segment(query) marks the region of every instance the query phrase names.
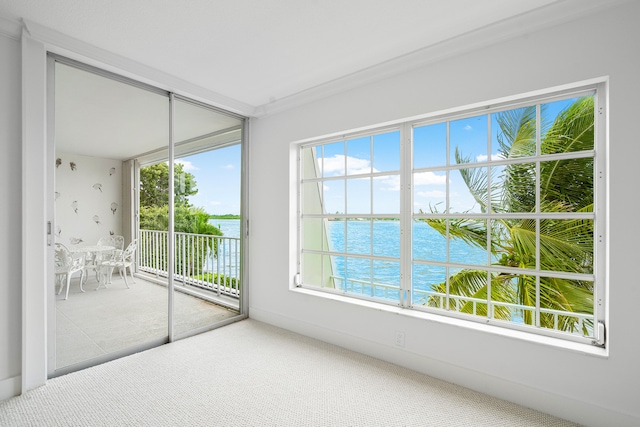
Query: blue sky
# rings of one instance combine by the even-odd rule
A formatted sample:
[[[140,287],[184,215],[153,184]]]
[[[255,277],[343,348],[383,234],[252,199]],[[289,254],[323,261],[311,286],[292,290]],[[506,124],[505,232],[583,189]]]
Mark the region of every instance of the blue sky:
[[[240,214],[241,186],[241,145],[235,145],[177,159],[176,161],[183,164],[184,170],[194,175],[197,183],[198,194],[190,197],[190,202],[197,207],[203,207],[209,214]]]
[[[315,147],[318,164],[324,177],[346,176],[347,207],[345,205],[345,181],[324,181],[325,212],[338,212],[352,214],[398,214],[400,205],[399,186],[400,153],[399,130],[373,136],[373,154],[371,147],[371,137],[365,137],[323,145]],[[455,147],[475,167],[482,168],[486,174],[486,162],[490,157],[496,160],[498,144],[497,136],[499,128],[494,116],[482,115],[450,122],[450,143],[449,164],[455,165]],[[414,168],[426,168],[447,165],[446,140],[446,123],[414,128]],[[447,176],[445,171],[422,171],[414,173],[414,213],[421,209],[428,212],[430,206],[435,206],[442,212],[445,208]],[[449,175],[450,193],[450,207],[452,212],[480,211],[457,170],[452,170]],[[576,98],[545,104],[545,117],[552,121],[558,113],[573,102]],[[349,179],[350,174],[392,172],[385,176],[369,179]],[[488,136],[489,119],[491,122],[491,153],[489,153]],[[371,185],[373,185],[373,213],[371,209]]]

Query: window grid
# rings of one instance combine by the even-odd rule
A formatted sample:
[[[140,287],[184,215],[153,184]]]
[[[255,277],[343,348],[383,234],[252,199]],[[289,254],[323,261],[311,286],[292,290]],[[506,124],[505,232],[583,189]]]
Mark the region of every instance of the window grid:
[[[306,248],[301,244],[300,253],[314,253],[330,259],[342,257],[348,272],[349,258],[367,260],[369,267],[368,277],[371,293],[353,294],[346,289],[347,275],[342,279],[346,287],[341,289],[337,286],[326,291],[344,293],[351,296],[397,304],[403,307],[440,313],[444,310],[447,314],[468,319],[469,315],[452,311],[465,300],[475,299],[472,317],[476,315],[476,305],[486,304],[486,322],[496,320],[493,304],[499,309],[509,306],[507,302],[493,300],[492,274],[512,275],[515,279],[526,277],[535,278],[535,303],[532,307],[534,323],[530,325],[509,323],[509,327],[531,331],[533,326],[539,333],[556,336],[555,331],[542,330],[540,318],[550,312],[541,306],[541,278],[595,283],[593,298],[598,300],[594,306],[592,330],[584,336],[559,334],[565,338],[577,341],[599,340],[595,323],[602,318],[603,309],[602,284],[596,278],[597,271],[602,269],[601,251],[603,247],[602,228],[596,220],[596,213],[601,209],[596,190],[603,185],[594,182],[593,194],[594,212],[541,212],[541,163],[566,160],[595,159],[596,148],[604,139],[596,117],[594,150],[547,154],[541,153],[542,137],[542,123],[541,104],[563,98],[551,96],[534,103],[525,103],[519,106],[535,106],[535,155],[511,158],[493,158],[493,115],[509,109],[505,107],[480,112],[487,119],[487,160],[458,164],[452,162],[451,121],[460,117],[453,117],[446,121],[446,160],[443,166],[414,167],[413,131],[419,126],[441,123],[436,121],[404,123],[400,128],[399,148],[401,157],[399,170],[377,172],[373,166],[377,155],[374,146],[374,136],[390,131],[384,128],[366,135],[349,135],[339,140],[324,141],[300,146],[300,150],[311,150],[322,157],[319,174],[301,179],[301,184],[316,182],[320,188],[331,182],[343,181],[344,212],[333,214],[326,211],[326,192],[320,191],[322,210],[317,212],[301,209],[301,218],[320,218],[324,224],[322,233],[327,234],[326,224],[333,219],[341,219],[345,241],[341,251],[330,247],[319,251]],[[581,273],[543,270],[541,263],[541,220],[590,220],[598,234],[598,246],[594,240],[593,256],[596,262],[591,273]],[[533,268],[513,267],[496,264],[492,254],[493,232],[497,220],[519,220],[531,220],[535,225],[535,263]],[[493,169],[534,164],[535,190],[535,212],[494,212],[492,188]],[[452,187],[451,174],[467,168],[487,168],[487,212],[451,212]],[[486,265],[453,262],[451,258],[451,220],[484,220],[486,225]],[[445,262],[426,259],[413,259],[413,222],[426,220],[443,220],[445,225]],[[416,174],[424,172],[445,172],[445,211],[436,213],[414,212],[413,203]],[[415,266],[444,268],[445,276],[444,304],[433,307],[416,306],[413,302],[417,290],[413,285]],[[374,247],[374,220],[389,219],[400,221],[400,249],[397,257],[376,255]],[[400,212],[392,214],[374,213],[374,201],[377,196],[374,190],[374,178],[386,178],[398,176],[400,180]],[[478,268],[486,272],[486,297],[479,299],[452,293],[451,272]],[[375,261],[399,263],[400,283],[386,289],[383,297],[376,296]],[[349,142],[364,137],[368,139],[369,172],[349,173],[350,150]],[[349,222],[367,220],[369,240],[367,254],[352,253],[348,250]],[[349,180],[366,179],[368,183],[368,213],[355,213],[350,206]],[[327,176],[325,146],[341,141],[344,148],[344,175]],[[593,164],[594,181],[603,177],[603,160]],[[392,298],[387,298],[389,288],[398,289]],[[321,268],[323,285],[325,269]],[[304,284],[305,268],[303,264],[302,268]],[[601,109],[597,101],[596,108]],[[465,117],[476,117],[471,114]]]

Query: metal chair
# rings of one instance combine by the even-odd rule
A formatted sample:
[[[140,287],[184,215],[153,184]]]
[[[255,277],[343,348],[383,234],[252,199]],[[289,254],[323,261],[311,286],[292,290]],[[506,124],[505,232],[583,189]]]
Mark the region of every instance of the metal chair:
[[[82,286],[85,274],[85,261],[83,255],[76,258],[74,258],[69,250],[63,244],[57,243],[55,245],[55,256],[54,254],[55,266],[56,282],[60,282],[60,287],[57,293],[59,295],[61,292],[64,285],[63,279],[66,279],[66,291],[65,300],[68,299],[71,277],[75,272],[81,272],[82,274],[80,278],[80,288],[81,292],[85,292]]]
[[[103,282],[106,288],[107,283],[111,284],[111,279],[113,271],[116,267],[119,269],[120,276],[123,277],[127,288],[130,288],[127,281],[126,269],[129,268],[129,272],[133,283],[136,283],[133,274],[132,266],[135,261],[135,252],[137,248],[137,239],[134,239],[127,247],[124,251],[115,250],[112,255],[111,259],[105,260],[101,262],[101,269],[105,270],[105,278]]]

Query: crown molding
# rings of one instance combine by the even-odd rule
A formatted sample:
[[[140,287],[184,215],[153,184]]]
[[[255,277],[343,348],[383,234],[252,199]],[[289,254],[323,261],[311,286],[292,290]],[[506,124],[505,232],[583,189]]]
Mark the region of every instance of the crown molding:
[[[25,33],[32,38],[44,44],[48,52],[54,53],[143,82],[217,107],[247,117],[254,115],[255,107],[205,88],[141,63],[92,45],[36,23],[25,19],[23,23]]]
[[[266,104],[255,107],[255,116],[260,118],[275,114],[338,94],[421,68],[454,57],[521,36],[575,20],[634,0],[563,0],[475,30],[361,70]]]
[[[20,41],[22,25],[17,21],[5,18],[0,16],[0,35],[2,35]]]

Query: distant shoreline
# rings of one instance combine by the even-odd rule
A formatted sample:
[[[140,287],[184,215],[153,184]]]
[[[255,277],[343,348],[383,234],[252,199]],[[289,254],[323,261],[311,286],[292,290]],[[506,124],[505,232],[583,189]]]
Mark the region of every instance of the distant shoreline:
[[[239,215],[230,214],[227,214],[223,215],[209,215],[209,218],[212,219],[241,219],[241,216]]]

